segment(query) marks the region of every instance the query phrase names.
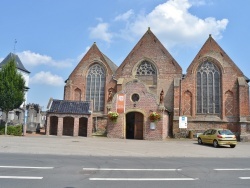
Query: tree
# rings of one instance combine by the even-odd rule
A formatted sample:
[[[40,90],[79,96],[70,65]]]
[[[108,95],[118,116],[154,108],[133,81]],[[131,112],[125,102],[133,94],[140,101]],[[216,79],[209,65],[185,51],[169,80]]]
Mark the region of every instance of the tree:
[[[25,81],[22,76],[22,75],[17,72],[16,64],[14,59],[12,59],[0,69],[0,109],[6,114],[5,125],[5,136],[7,133],[8,113],[13,110],[20,107],[20,105],[24,102],[25,90]]]

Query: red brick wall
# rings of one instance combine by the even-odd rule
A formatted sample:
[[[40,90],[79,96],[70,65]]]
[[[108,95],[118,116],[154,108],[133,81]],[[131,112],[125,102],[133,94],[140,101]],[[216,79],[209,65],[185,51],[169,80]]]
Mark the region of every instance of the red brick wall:
[[[249,116],[250,113],[249,112],[249,86],[247,84],[244,86],[240,86],[239,89],[239,108],[240,108],[239,112],[241,116]]]
[[[209,128],[228,128],[236,133],[240,133],[240,121],[241,116],[245,116],[249,115],[249,86],[247,85],[245,80],[240,79],[244,84],[240,87],[238,81],[239,77],[243,77],[243,74],[227,55],[212,38],[209,38],[199,52],[189,67],[187,71],[186,77],[181,81],[181,85],[175,87],[175,104],[174,108],[176,109],[174,115],[176,116],[174,119],[178,120],[178,100],[182,101],[181,102],[181,107],[179,110],[180,116],[185,115],[183,111],[185,109],[185,105],[187,101],[185,101],[185,92],[191,93],[192,98],[191,111],[191,115],[186,115],[188,118],[188,129],[196,131],[203,131]],[[211,114],[199,115],[196,112],[196,74],[198,66],[203,62],[207,60],[215,64],[219,68],[221,76],[221,113],[218,115]],[[178,121],[174,121],[174,126],[173,131],[175,135],[179,130],[178,125]],[[225,114],[229,110],[225,108],[233,107],[230,113]],[[180,91],[182,95],[178,95],[178,91]],[[230,93],[230,100],[227,98]],[[232,104],[228,104],[229,101],[232,101]]]
[[[193,134],[199,133],[203,133],[205,130],[210,129],[221,128],[225,129],[229,129],[237,135],[237,136],[241,134],[241,128],[237,122],[233,123],[214,122],[213,121],[209,122],[210,121],[205,122],[201,122],[197,121],[192,122],[188,121],[188,127],[186,131],[187,133],[186,137],[187,135],[188,137],[188,132],[191,131],[193,132]],[[180,132],[179,125],[179,121],[174,121],[174,126],[173,131],[174,129],[174,135],[175,135]]]
[[[143,139],[150,139],[155,140],[162,139],[179,131],[178,126],[178,117],[184,115],[188,116],[188,129],[196,131],[202,131],[212,126],[229,128],[235,132],[239,132],[241,126],[240,119],[246,119],[249,114],[249,87],[247,83],[239,84],[239,78],[245,77],[242,73],[230,58],[214,40],[212,37],[209,37],[188,68],[186,77],[182,80],[182,69],[153,33],[149,29],[138,42],[118,68],[116,73],[112,72],[107,62],[95,44],[91,48],[79,63],[71,74],[65,87],[64,100],[75,100],[75,95],[74,91],[78,89],[82,91],[81,100],[85,100],[86,76],[89,67],[95,63],[99,63],[105,67],[106,73],[105,100],[105,107],[111,105],[111,111],[116,111],[116,99],[117,93],[121,93],[126,94],[126,109],[125,113],[120,115],[116,123],[109,122],[106,118],[107,113],[107,109],[97,114],[91,114],[92,118],[88,118],[88,125],[92,124],[88,128],[88,136],[92,135],[93,127],[103,131],[107,130],[107,136],[114,138],[124,138],[126,129],[126,113],[133,112],[139,112],[143,114],[144,120]],[[221,113],[218,115],[200,115],[196,114],[196,72],[199,65],[206,60],[212,61],[220,70],[221,80]],[[139,80],[135,79],[136,75],[136,70],[140,63],[145,60],[150,62],[156,67],[157,75],[157,84],[152,86],[146,84]],[[159,101],[160,93],[163,88],[164,94],[164,105],[171,114],[170,119],[166,111],[162,114],[163,118],[158,122],[156,130],[150,130],[149,125],[148,116],[150,112],[159,110]],[[108,91],[112,87],[117,92],[111,104],[107,103]],[[136,93],[140,95],[140,100],[135,104],[131,99],[132,93]],[[113,73],[119,82],[118,86],[115,81],[112,77]],[[234,108],[228,114],[230,106]],[[97,116],[97,125],[94,124]],[[60,125],[58,131],[60,134]],[[232,99],[232,103],[228,104]],[[228,98],[229,94],[231,98]]]
[[[160,112],[158,108],[158,101],[156,96],[148,91],[146,86],[138,80],[136,81],[132,81],[127,83],[124,88],[122,92],[126,94],[125,102],[126,106],[125,113],[119,115],[117,122],[115,123],[108,121],[107,130],[107,136],[111,138],[125,138],[126,124],[125,125],[126,119],[126,114],[130,112],[138,112],[142,113],[144,117],[143,131],[143,139],[148,140],[161,140],[166,138],[168,133],[169,120],[167,112]],[[149,114],[153,111],[155,111],[161,114],[163,118],[158,122],[155,130],[150,130],[150,122],[148,118]],[[137,93],[140,97],[139,101],[135,103],[130,99],[133,93]],[[112,105],[111,111],[116,111],[116,100],[117,95],[115,95]]]
[[[107,124],[107,117],[103,116],[104,117],[94,117],[93,120],[93,132],[97,131],[97,132],[101,133],[106,134]]]
[[[156,67],[157,71],[157,84],[156,89],[152,90],[153,91],[155,90],[156,92],[152,92],[157,96],[157,100],[159,100],[160,93],[163,88],[164,92],[164,104],[168,110],[173,111],[174,105],[174,78],[182,78],[182,70],[180,66],[166,49],[156,37],[149,29],[135,46],[119,67],[116,72],[117,78],[124,78],[123,87],[128,82],[132,80],[135,76],[137,68],[142,61],[146,60],[152,63]]]
[[[110,88],[114,88],[112,89],[116,90],[116,81],[112,79],[112,75],[114,74],[108,64],[103,57],[103,55],[99,50],[95,44],[91,47],[91,48],[79,63],[70,75],[65,86],[64,100],[78,100],[78,98],[76,99],[75,91],[77,90],[77,91],[81,90],[81,99],[82,101],[86,100],[85,89],[86,91],[86,78],[89,68],[96,63],[98,63],[104,67],[106,76],[105,95],[105,102],[107,101],[108,95],[108,89]],[[107,113],[106,109],[105,108],[103,113]]]

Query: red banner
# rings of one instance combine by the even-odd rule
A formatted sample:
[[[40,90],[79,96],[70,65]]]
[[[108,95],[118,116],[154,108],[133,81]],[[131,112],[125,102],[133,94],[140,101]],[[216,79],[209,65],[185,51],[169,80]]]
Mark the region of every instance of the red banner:
[[[125,112],[125,94],[118,94],[117,97],[117,112],[120,114]]]

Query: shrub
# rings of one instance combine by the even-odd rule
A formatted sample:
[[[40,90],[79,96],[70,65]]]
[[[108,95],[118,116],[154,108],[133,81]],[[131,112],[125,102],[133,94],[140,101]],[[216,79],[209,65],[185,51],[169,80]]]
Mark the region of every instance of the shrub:
[[[22,136],[22,125],[16,125],[14,126],[8,126],[7,129],[7,135],[20,136]],[[5,133],[5,126],[0,126],[0,135],[4,135]]]

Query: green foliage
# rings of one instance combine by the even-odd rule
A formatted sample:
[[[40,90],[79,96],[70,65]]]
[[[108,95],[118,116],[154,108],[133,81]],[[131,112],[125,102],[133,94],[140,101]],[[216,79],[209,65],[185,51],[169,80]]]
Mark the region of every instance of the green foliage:
[[[5,112],[8,112],[16,108],[20,107],[20,105],[24,102],[25,88],[25,81],[22,76],[22,75],[17,72],[15,61],[16,60],[12,59],[5,65],[4,65],[0,71],[0,109]]]
[[[8,126],[7,133],[7,135],[20,136],[22,136],[22,125],[17,125],[15,126]],[[4,135],[5,133],[5,126],[0,126],[0,135]]]

